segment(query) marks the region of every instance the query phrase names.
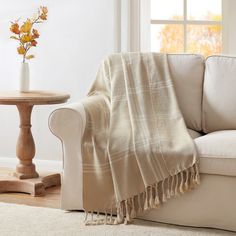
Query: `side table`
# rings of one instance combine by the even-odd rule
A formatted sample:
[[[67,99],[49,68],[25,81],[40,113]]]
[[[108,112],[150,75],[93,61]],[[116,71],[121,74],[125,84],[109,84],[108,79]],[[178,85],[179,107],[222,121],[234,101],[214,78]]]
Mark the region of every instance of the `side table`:
[[[0,177],[0,192],[20,192],[29,193],[34,196],[44,195],[45,189],[52,186],[56,186],[61,184],[60,175],[59,173],[53,174],[47,173],[39,175],[34,164],[33,163],[33,159],[35,155],[35,145],[33,137],[31,131],[31,113],[34,105],[45,105],[65,103],[70,97],[68,94],[58,92],[50,91],[31,91],[22,93],[17,91],[2,91],[0,94],[0,104],[5,105],[15,105],[18,110],[20,118],[20,131],[16,147],[16,155],[19,159],[19,163],[16,167],[15,171],[12,175]]]

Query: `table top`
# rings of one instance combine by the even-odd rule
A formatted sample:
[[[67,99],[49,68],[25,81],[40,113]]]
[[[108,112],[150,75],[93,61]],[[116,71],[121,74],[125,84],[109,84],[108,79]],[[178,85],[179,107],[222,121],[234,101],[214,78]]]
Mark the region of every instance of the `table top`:
[[[70,98],[70,95],[65,93],[54,91],[46,91],[37,90],[33,91],[26,92],[12,91],[0,91],[0,104],[11,105],[15,105],[23,103],[27,103],[31,105],[55,104],[64,103]]]

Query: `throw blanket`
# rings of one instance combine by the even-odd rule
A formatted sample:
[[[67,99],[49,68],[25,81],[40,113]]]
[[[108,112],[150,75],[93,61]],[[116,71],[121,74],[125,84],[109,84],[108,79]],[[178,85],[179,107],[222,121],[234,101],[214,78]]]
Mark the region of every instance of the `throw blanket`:
[[[157,207],[171,197],[189,190],[199,183],[198,162],[194,143],[187,130],[176,100],[173,84],[170,74],[167,55],[154,53],[125,53],[111,55],[103,61],[88,97],[82,101],[85,109],[87,122],[83,138],[83,203],[85,211],[92,214],[90,219],[86,218],[87,224],[108,223],[114,224],[131,221],[136,215],[146,210]],[[106,213],[102,218],[100,213]],[[93,217],[96,211],[97,217]]]

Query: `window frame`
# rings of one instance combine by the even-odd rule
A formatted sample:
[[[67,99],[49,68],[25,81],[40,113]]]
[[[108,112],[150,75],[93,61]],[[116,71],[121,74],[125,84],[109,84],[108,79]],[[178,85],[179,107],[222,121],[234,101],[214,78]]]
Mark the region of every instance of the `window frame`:
[[[151,47],[151,23],[150,0],[113,0],[114,2],[114,46],[115,52],[126,51],[141,51],[146,52],[150,51]],[[222,0],[222,21],[221,19],[222,27],[222,53],[225,54],[232,53],[236,52],[235,40],[236,36],[236,32],[234,23],[236,19],[235,12],[231,9],[235,9],[236,4],[235,0]]]
[[[200,25],[198,26],[205,25],[216,25],[221,26],[222,30],[224,28],[222,27],[223,23],[223,20],[219,21],[207,20],[188,20],[187,17],[188,12],[187,11],[187,5],[188,0],[183,0],[183,20],[157,20],[151,19],[151,15],[150,18],[150,28],[152,24],[153,25],[158,25],[162,24],[167,25],[182,25],[183,27],[183,52],[186,53],[187,53],[187,26],[190,25]],[[223,11],[221,8],[221,16],[223,15]],[[223,38],[223,30],[222,31],[221,37]],[[223,3],[223,1],[221,0],[221,6]],[[222,40],[222,45],[223,43],[223,39]],[[151,45],[150,46],[151,48]]]

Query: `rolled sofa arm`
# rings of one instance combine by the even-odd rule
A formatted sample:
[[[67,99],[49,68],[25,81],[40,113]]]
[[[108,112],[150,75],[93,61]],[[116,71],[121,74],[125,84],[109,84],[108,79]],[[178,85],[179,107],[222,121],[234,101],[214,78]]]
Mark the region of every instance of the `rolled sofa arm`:
[[[52,133],[60,139],[63,140],[69,140],[72,138],[72,134],[76,134],[79,135],[83,134],[85,128],[86,122],[86,118],[85,111],[83,105],[84,104],[77,102],[79,103],[71,103],[65,106],[61,107],[57,109],[52,112],[49,118],[49,127]]]
[[[86,124],[86,116],[83,104],[78,102],[79,103],[72,103],[57,109],[50,114],[49,121],[49,127],[52,133],[61,140],[62,145],[63,157],[63,171],[62,178],[61,201],[61,208],[67,210],[83,209],[83,178],[82,163],[81,144],[82,138]]]

